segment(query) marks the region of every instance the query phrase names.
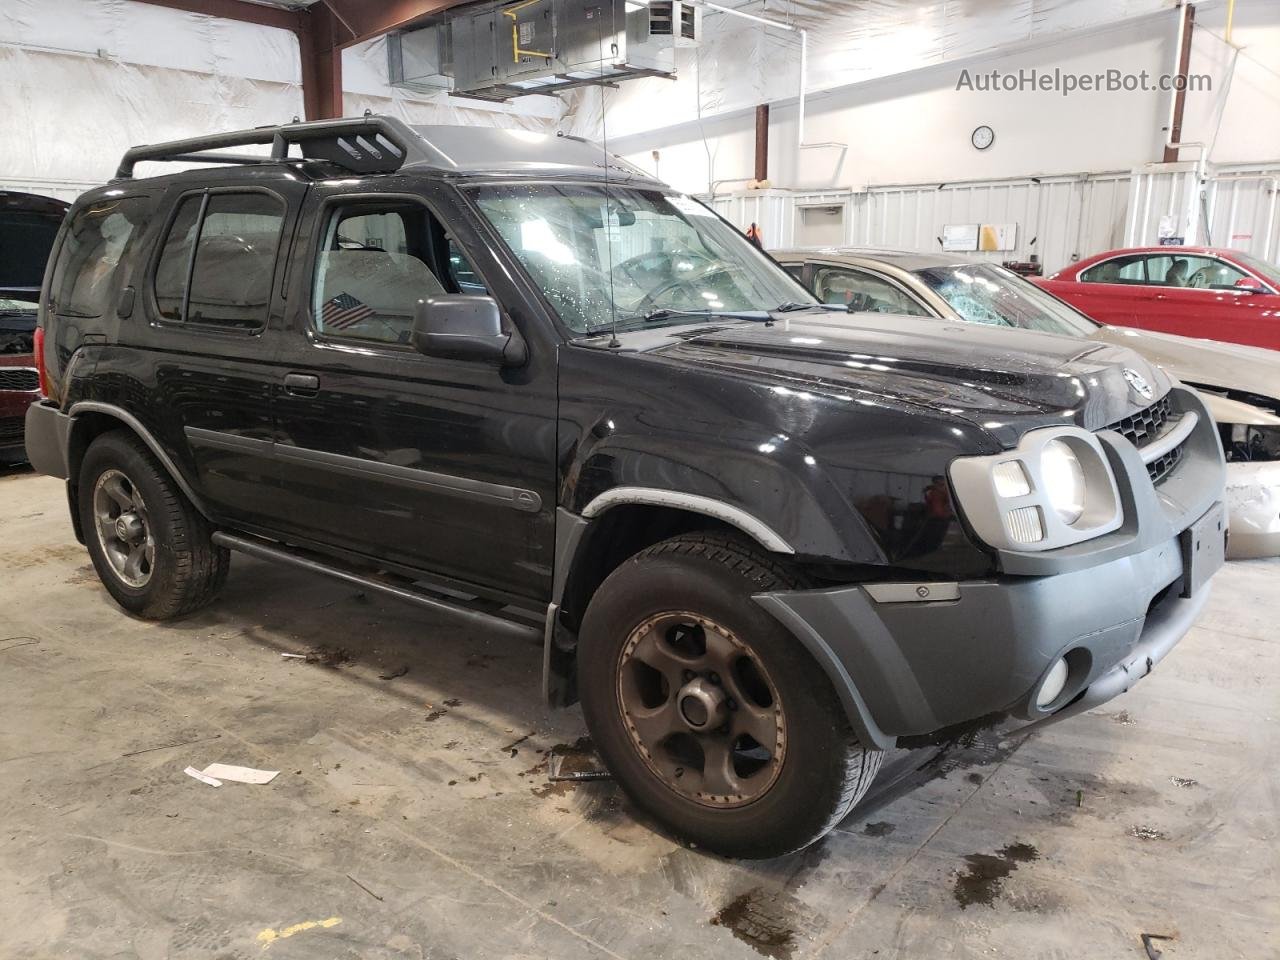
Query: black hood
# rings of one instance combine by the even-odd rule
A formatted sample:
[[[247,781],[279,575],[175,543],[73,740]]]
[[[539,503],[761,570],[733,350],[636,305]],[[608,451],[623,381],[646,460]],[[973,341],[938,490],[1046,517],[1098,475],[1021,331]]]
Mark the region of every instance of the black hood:
[[[10,191],[0,191],[0,296],[33,301],[38,300],[46,263],[68,204],[58,199]]]
[[[1170,388],[1168,377],[1128,348],[1050,334],[895,315],[825,313],[781,319],[771,324],[741,321],[690,332],[649,351],[664,358],[732,370],[800,390],[856,394],[871,399],[903,403],[954,416],[985,429],[1004,446],[1012,446],[1028,428],[1070,422],[1089,430],[1097,430],[1146,406]],[[1143,397],[1125,375],[1126,367],[1151,389],[1152,397]]]

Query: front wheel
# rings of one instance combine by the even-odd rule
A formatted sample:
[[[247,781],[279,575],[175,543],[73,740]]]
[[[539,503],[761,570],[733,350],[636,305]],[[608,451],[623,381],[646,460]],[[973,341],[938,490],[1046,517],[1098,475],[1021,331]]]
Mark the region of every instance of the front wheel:
[[[828,679],[793,637],[750,597],[754,593],[800,586],[792,576],[766,555],[731,537],[694,533],[663,541],[626,561],[608,577],[590,603],[580,634],[579,685],[586,720],[601,756],[633,801],[683,836],[722,855],[753,858],[777,856],[803,848],[828,832],[868,789],[883,755],[858,743]]]

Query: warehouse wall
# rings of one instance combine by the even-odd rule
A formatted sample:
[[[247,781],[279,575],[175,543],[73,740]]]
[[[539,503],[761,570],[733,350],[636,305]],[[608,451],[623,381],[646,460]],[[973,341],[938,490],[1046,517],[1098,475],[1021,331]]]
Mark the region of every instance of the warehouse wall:
[[[5,117],[5,136],[0,139],[0,184],[63,195],[109,179],[127,146],[216,130],[252,126],[289,118],[302,110],[297,44],[291,33],[182,13],[144,4],[82,0],[0,0],[0,116]]]
[[[298,43],[292,32],[192,14],[125,0],[0,0],[0,116],[5,117],[5,136],[0,137],[0,187],[68,198],[111,177],[124,151],[131,145],[288,121],[303,112]],[[466,105],[445,96],[426,98],[391,88],[386,81],[385,47],[380,39],[344,52],[345,113],[358,115],[367,108],[419,123],[465,123],[550,129],[560,112],[558,103],[530,97],[510,108]]]
[[[801,189],[970,180],[1130,169],[1161,157],[1171,95],[1157,90],[1125,92],[989,92],[955,89],[962,70],[1011,74],[1030,69],[1092,74],[1114,69],[1157,76],[1174,68],[1178,12],[1165,8],[1127,21],[1032,38],[1002,52],[981,53],[810,96],[805,134],[807,142],[842,142],[847,148],[797,149],[795,97],[774,103],[771,120],[770,179],[775,186]],[[1209,76],[1212,90],[1189,93],[1182,139],[1214,142],[1209,159],[1223,164],[1280,159],[1280,5],[1268,0],[1242,0],[1237,4],[1233,39],[1244,49],[1238,54],[1222,38],[1226,10],[1221,3],[1199,6],[1191,71]],[[632,108],[633,89],[604,93],[615,148],[649,169],[655,169],[652,150],[660,150],[659,172],[679,188],[699,192],[741,183],[752,174],[753,118],[750,108],[710,109],[703,96],[703,119],[663,125],[662,118],[689,113],[698,97],[696,61],[689,62],[679,81],[646,81],[651,97],[663,82],[670,84],[661,117],[649,110],[644,132],[632,130],[642,120]],[[995,129],[996,143],[985,152],[971,148],[969,134],[982,123]],[[748,23],[739,44],[743,61],[752,66],[756,52],[747,39],[769,31]],[[598,121],[599,106],[574,113],[580,123]],[[717,85],[715,95],[722,103],[730,96]],[[773,50],[768,61],[786,67],[781,58]],[[815,68],[812,81],[825,79]]]

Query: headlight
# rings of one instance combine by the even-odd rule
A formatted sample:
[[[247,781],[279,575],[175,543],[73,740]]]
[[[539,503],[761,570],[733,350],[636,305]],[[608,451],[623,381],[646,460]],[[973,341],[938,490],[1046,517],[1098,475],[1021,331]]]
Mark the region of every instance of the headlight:
[[[1084,470],[1079,458],[1063,440],[1054,439],[1045,444],[1041,452],[1040,468],[1046,496],[1050,505],[1057,513],[1064,523],[1070,525],[1079,520],[1085,511],[1086,482]]]
[[[1015,551],[1043,551],[1066,546],[1114,531],[1123,521],[1119,491],[1102,443],[1094,434],[1076,427],[1063,426],[1033,430],[1022,436],[1016,449],[995,455],[956,458],[949,467],[957,505],[980,540],[994,548]]]

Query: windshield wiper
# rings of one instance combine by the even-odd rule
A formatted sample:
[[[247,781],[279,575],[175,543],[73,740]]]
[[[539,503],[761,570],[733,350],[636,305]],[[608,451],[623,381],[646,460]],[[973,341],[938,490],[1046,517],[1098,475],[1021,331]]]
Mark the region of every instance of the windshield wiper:
[[[658,322],[678,317],[715,317],[759,321],[768,321],[768,314],[764,311],[731,311],[710,309],[686,310],[667,308],[659,308],[648,312],[641,316],[621,318],[620,323],[634,321],[638,319],[647,323]]]
[[[792,312],[800,310],[808,310],[818,308],[824,305],[816,303],[804,303],[791,301],[787,301],[774,308],[771,313],[781,313]]]

